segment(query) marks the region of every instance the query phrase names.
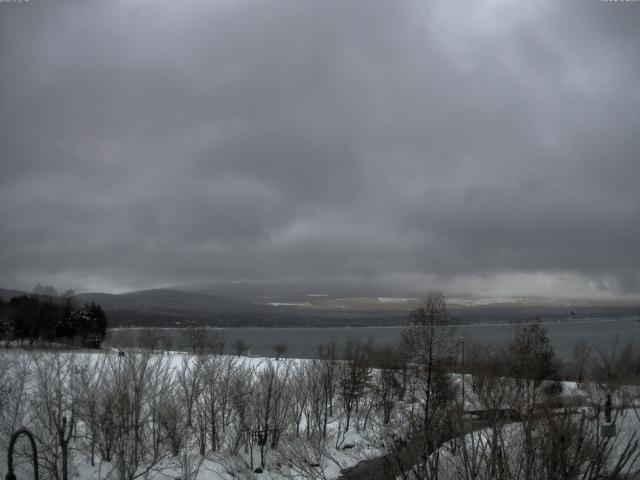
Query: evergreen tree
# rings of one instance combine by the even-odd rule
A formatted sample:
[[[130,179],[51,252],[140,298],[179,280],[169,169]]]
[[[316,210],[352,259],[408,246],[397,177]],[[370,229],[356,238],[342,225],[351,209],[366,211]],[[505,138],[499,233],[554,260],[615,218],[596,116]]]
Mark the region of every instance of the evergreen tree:
[[[0,298],[0,339],[4,339],[8,338],[8,334],[7,329],[8,325],[7,312],[8,314],[7,305],[5,301]]]
[[[38,305],[39,301],[36,296],[26,296],[14,297],[9,302],[9,319],[16,338],[21,340],[28,339],[31,343],[39,336],[38,313]]]
[[[87,307],[86,306],[88,321],[88,335],[92,344],[97,344],[97,347],[103,341],[106,335],[107,325],[107,318],[101,306],[93,302]]]
[[[70,342],[75,339],[87,346],[99,347],[106,335],[107,325],[107,318],[102,308],[96,303],[86,304],[79,309],[73,297],[56,297],[45,295],[32,295],[12,298],[8,303],[0,302],[0,338],[14,338],[22,340],[27,339],[32,343],[36,340],[48,342],[57,341],[65,341]]]
[[[70,299],[66,299],[63,303],[61,312],[57,326],[56,333],[56,338],[70,340],[75,334],[75,314],[72,303]]]

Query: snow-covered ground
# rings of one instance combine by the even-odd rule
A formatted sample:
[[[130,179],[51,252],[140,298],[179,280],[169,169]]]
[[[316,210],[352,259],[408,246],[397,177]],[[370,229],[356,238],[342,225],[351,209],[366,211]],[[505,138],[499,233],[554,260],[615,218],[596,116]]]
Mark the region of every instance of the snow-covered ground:
[[[123,357],[116,351],[69,353],[42,352],[11,349],[0,353],[0,448],[6,449],[10,433],[23,426],[33,430],[41,440],[42,447],[55,440],[46,424],[64,416],[77,420],[71,440],[71,478],[92,479],[117,479],[122,468],[115,459],[101,461],[96,448],[92,466],[90,450],[91,439],[104,433],[92,433],[90,399],[100,410],[103,399],[117,391],[101,383],[102,371],[112,382],[128,378],[117,376],[130,365],[148,369],[140,375],[148,399],[143,410],[145,418],[142,430],[145,436],[161,435],[157,443],[163,450],[160,460],[140,461],[135,474],[147,479],[226,480],[249,478],[282,479],[301,478],[326,479],[337,478],[342,470],[385,453],[384,442],[393,428],[402,428],[411,406],[409,398],[392,400],[393,411],[388,424],[384,424],[379,391],[370,386],[351,415],[350,426],[346,428],[344,403],[340,399],[340,383],[335,379],[331,414],[327,418],[326,437],[320,435],[310,405],[312,396],[320,393],[318,370],[323,367],[312,360],[225,356],[197,356],[179,352],[149,354],[130,350]],[[584,415],[591,431],[598,431],[605,399],[603,389],[595,385],[561,381],[561,396],[571,405],[570,415],[577,419]],[[640,420],[633,406],[639,407],[636,386],[619,388],[611,401],[617,429],[611,457],[619,459],[625,445],[640,432]],[[254,472],[261,464],[261,446],[243,436],[238,421],[254,429],[260,427],[266,411],[278,426],[280,436],[274,447],[265,445],[264,472]],[[227,408],[233,418],[215,417],[226,424],[215,449],[207,444],[204,455],[199,455],[199,438],[209,438],[202,432],[198,433],[198,422],[207,420],[209,401],[214,401],[213,410]],[[501,441],[511,461],[516,462],[521,453],[522,425],[514,421],[501,429]],[[460,469],[461,453],[460,442],[454,442],[440,448],[443,478]],[[487,409],[486,399],[471,375],[465,375],[465,411]],[[163,408],[172,408],[184,417],[191,392],[195,397],[192,425],[172,425],[162,414]],[[492,429],[482,429],[466,436],[462,444],[476,451],[485,451],[492,434]],[[226,394],[221,383],[207,395],[212,373],[231,378]],[[269,401],[266,381],[275,381],[283,390],[272,390],[281,403],[265,405]],[[59,458],[59,449],[45,449],[42,458]],[[176,456],[168,452],[172,434],[179,443]],[[455,388],[462,392],[462,375],[451,375]],[[381,381],[381,371],[371,370],[372,384]],[[6,457],[0,454],[0,475],[6,471]],[[146,356],[152,359],[148,365],[136,361]],[[496,409],[509,407],[505,396],[505,405],[495,402]],[[148,450],[153,442],[146,437],[143,442]],[[249,376],[233,383],[236,374]],[[172,388],[161,386],[160,382],[169,382]],[[68,390],[56,393],[56,385]],[[213,397],[228,394],[225,401]],[[111,421],[107,410],[103,421]],[[243,397],[252,405],[242,405]],[[104,404],[116,409],[117,403]]]
[[[168,455],[165,459],[156,463],[141,477],[151,479],[216,480],[260,477],[265,479],[310,478],[315,470],[317,478],[336,478],[342,470],[361,461],[381,454],[382,449],[371,442],[379,419],[373,415],[366,428],[362,428],[361,415],[354,415],[350,429],[346,432],[337,401],[333,415],[328,418],[326,438],[319,443],[317,436],[306,434],[308,416],[303,415],[299,423],[300,436],[295,436],[290,420],[285,420],[286,425],[276,448],[267,447],[263,473],[252,472],[261,465],[260,446],[252,442],[244,442],[236,449],[232,448],[232,433],[236,433],[230,422],[228,438],[220,439],[223,447],[200,456],[196,439],[187,431],[183,440],[185,446],[176,457]],[[117,350],[102,352],[59,353],[15,350],[0,352],[1,380],[5,380],[9,386],[5,392],[9,397],[2,404],[2,418],[0,434],[0,447],[6,448],[11,432],[24,425],[35,432],[42,429],[40,416],[48,416],[36,410],[42,405],[42,373],[55,357],[72,361],[74,376],[80,371],[97,373],[105,365],[123,364],[145,354],[134,350],[126,351],[124,356],[120,356]],[[76,409],[77,426],[74,432],[71,467],[72,478],[101,479],[118,478],[116,461],[100,461],[97,454],[92,466],[87,445],[90,429]],[[257,379],[268,368],[290,376],[311,367],[311,360],[289,359],[276,360],[262,357],[216,356],[221,365],[230,364],[234,370],[248,372]],[[170,372],[171,381],[180,382],[181,372],[188,368],[195,370],[203,358],[182,352],[165,352],[151,355],[155,359],[152,368]],[[57,414],[71,415],[72,405],[61,405]],[[6,473],[6,460],[4,454],[0,458],[0,474]],[[68,378],[63,381],[64,387],[70,387],[75,380]],[[62,361],[59,368],[66,368],[66,362]],[[143,461],[139,473],[146,468]],[[73,400],[71,396],[61,402]],[[177,386],[174,395],[181,391]],[[96,379],[83,380],[90,383]]]

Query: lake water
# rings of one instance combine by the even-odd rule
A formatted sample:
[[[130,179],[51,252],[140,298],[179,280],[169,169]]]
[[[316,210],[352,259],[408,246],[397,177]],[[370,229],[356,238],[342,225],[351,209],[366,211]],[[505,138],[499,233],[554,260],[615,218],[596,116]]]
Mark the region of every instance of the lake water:
[[[274,356],[273,346],[280,344],[286,345],[287,349],[285,356],[301,358],[313,357],[318,347],[334,340],[339,344],[343,344],[350,339],[366,342],[371,341],[374,346],[393,346],[399,342],[404,327],[362,327],[352,328],[346,327],[324,328],[229,328],[211,329],[222,334],[226,339],[227,351],[232,353],[234,342],[241,340],[249,347],[251,355],[264,356]],[[566,358],[570,357],[576,343],[583,340],[595,348],[610,349],[616,340],[621,346],[628,342],[640,339],[640,324],[636,317],[615,319],[594,319],[544,323],[557,354]],[[456,327],[456,335],[467,337],[468,341],[489,345],[501,346],[507,343],[512,337],[518,325],[506,324],[477,324]],[[162,334],[171,336],[171,347],[176,350],[189,350],[188,343],[181,329],[162,329]],[[132,339],[139,335],[142,329],[128,328],[130,329],[112,329],[116,336]]]

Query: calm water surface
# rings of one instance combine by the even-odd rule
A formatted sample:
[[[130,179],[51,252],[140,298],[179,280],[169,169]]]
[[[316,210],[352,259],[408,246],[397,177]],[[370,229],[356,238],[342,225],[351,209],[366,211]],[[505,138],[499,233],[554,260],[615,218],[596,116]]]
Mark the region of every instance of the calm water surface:
[[[226,337],[227,351],[232,352],[234,342],[240,340],[249,346],[251,355],[266,356],[273,356],[273,347],[279,343],[287,346],[286,356],[302,358],[312,357],[319,346],[335,340],[339,344],[343,344],[350,339],[366,342],[370,341],[376,346],[392,346],[399,342],[404,327],[336,327],[334,328],[229,328],[211,329],[222,334]],[[635,318],[581,320],[544,323],[556,352],[563,357],[569,357],[575,344],[583,339],[596,348],[604,349],[611,348],[616,341],[620,346],[629,341],[640,341],[640,322]],[[465,336],[471,341],[487,345],[504,345],[513,335],[517,325],[493,324],[456,326],[458,336]],[[181,329],[162,329],[163,334],[172,336],[172,348],[178,350],[188,350],[188,345]],[[116,335],[125,335],[131,339],[140,334],[141,329],[113,329]]]

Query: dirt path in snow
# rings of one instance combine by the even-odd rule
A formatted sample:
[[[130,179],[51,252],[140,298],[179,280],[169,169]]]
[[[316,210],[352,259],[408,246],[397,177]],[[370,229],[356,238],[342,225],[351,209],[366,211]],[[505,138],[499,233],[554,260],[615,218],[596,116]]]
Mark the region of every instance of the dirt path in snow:
[[[491,424],[487,421],[474,421],[466,423],[462,429],[444,436],[438,445],[432,446],[426,449],[421,441],[416,441],[404,443],[398,446],[394,452],[382,456],[367,460],[363,460],[354,466],[344,470],[337,480],[377,480],[396,479],[401,473],[400,469],[406,471],[416,464],[417,459],[420,459],[424,452],[431,453],[444,444],[454,439],[472,432],[478,430],[485,428]]]

